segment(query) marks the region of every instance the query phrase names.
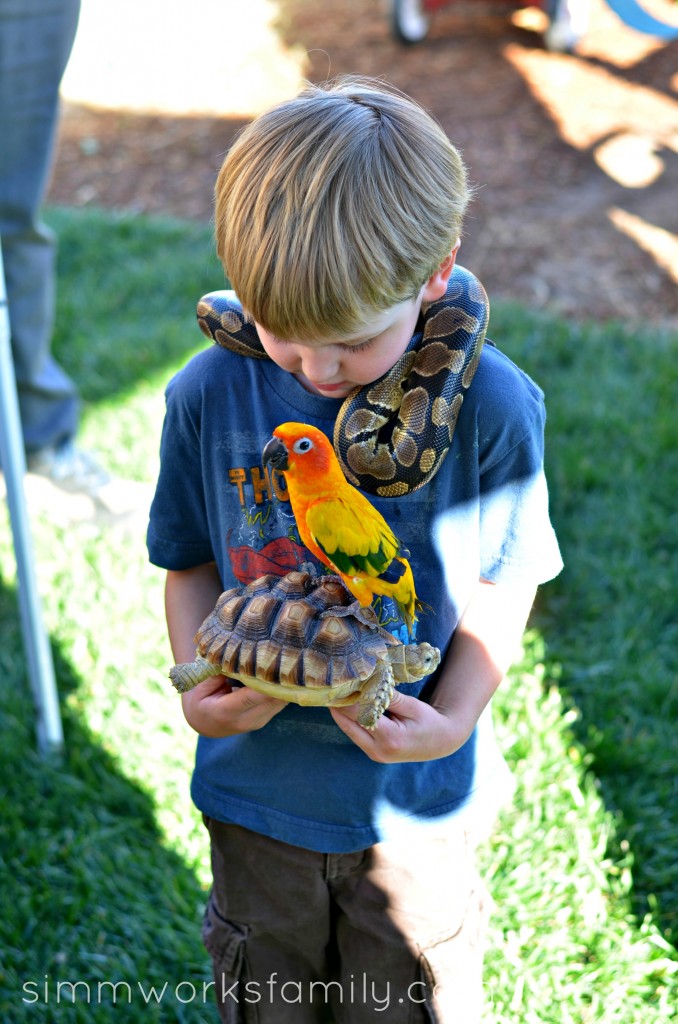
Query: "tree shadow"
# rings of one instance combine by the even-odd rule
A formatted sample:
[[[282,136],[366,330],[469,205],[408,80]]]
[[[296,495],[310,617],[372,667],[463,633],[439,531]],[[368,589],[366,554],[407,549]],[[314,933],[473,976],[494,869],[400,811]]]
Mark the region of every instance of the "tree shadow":
[[[122,773],[115,760],[72,709],[68,696],[76,693],[82,680],[57,643],[52,646],[64,720],[65,746],[63,760],[41,760],[35,752],[34,713],[25,678],[15,593],[0,582],[0,643],[2,667],[0,713],[3,777],[0,852],[4,877],[3,910],[0,921],[3,963],[0,975],[0,1018],[11,1022],[73,1020],[107,1022],[122,1012],[127,1020],[203,1024],[214,1019],[210,967],[200,941],[200,921],[205,895],[193,871],[168,847],[157,826],[152,798]]]
[[[577,710],[571,728],[584,751],[606,806],[616,820],[610,854],[618,865],[633,860],[633,909],[640,923],[650,912],[666,938],[675,944],[678,933],[678,909],[675,846],[677,832],[674,722],[678,708],[678,667],[675,614],[675,480],[678,467],[673,440],[673,395],[676,386],[675,345],[668,335],[656,337],[656,357],[663,361],[658,373],[646,363],[638,335],[613,325],[582,335],[569,324],[522,312],[509,354],[546,389],[548,414],[546,451],[552,515],[566,569],[540,593],[531,621],[545,640],[545,679],[556,682],[567,701]],[[648,406],[647,426],[628,428],[631,398],[637,387]],[[500,320],[515,316],[510,310],[500,311]],[[601,439],[610,437],[609,449],[601,450]],[[647,467],[656,464],[662,470],[653,474]]]

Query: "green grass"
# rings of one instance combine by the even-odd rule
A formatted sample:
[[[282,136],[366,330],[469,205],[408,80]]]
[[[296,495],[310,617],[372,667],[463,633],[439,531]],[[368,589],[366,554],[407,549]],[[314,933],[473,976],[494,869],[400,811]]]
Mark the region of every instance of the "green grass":
[[[607,804],[622,813],[624,836],[632,843],[636,862],[635,909],[641,916],[654,894],[662,927],[674,941],[678,938],[678,876],[675,852],[678,847],[678,742],[675,725],[678,720],[678,502],[678,454],[675,403],[678,392],[677,338],[662,333],[625,334],[616,326],[580,329],[524,317],[520,344],[506,346],[545,385],[549,395],[548,466],[554,514],[567,569],[545,594],[543,613],[537,618],[547,639],[546,668],[582,712],[575,732],[588,749]]]
[[[506,306],[493,312],[492,335],[548,392],[549,463],[553,511],[567,566],[561,578],[543,590],[527,636],[523,660],[500,692],[496,710],[499,737],[517,777],[517,795],[482,857],[496,905],[487,960],[488,1023],[666,1024],[678,1002],[678,958],[675,951],[678,905],[678,751],[675,736],[678,646],[676,565],[678,472],[673,406],[678,370],[678,338],[626,333],[619,327],[577,327]],[[170,658],[162,614],[162,574],[147,564],[143,537],[85,524],[67,529],[39,516],[34,525],[40,582],[55,658],[67,740],[63,763],[42,763],[37,755],[17,617],[13,552],[4,508],[0,508],[0,740],[4,789],[0,797],[0,868],[3,878],[3,911],[0,917],[0,1021],[58,1021],[213,1022],[207,959],[198,936],[209,873],[206,841],[188,791],[194,742],[165,681]],[[194,321],[195,300],[222,282],[207,228],[93,212],[52,211],[49,218],[61,237],[58,356],[80,384],[86,404],[82,435],[119,473],[146,480],[155,472],[165,381],[203,343]],[[81,981],[72,1002],[66,984]]]

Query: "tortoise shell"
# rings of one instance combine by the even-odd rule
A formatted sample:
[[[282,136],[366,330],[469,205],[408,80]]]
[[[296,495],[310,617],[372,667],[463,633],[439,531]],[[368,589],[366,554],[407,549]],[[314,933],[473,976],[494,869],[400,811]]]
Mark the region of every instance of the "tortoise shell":
[[[377,661],[386,657],[387,647],[400,645],[400,641],[381,627],[372,608],[360,608],[338,576],[312,577],[308,572],[292,572],[283,577],[264,575],[243,588],[234,588],[224,592],[196,635],[197,653],[223,674],[242,680],[249,678],[285,686],[337,688],[349,683],[358,683],[370,677]]]
[[[225,590],[196,635],[196,661],[172,667],[170,677],[175,688],[184,693],[211,676],[222,674],[267,695],[304,705],[338,706],[360,702],[358,723],[372,729],[389,704],[396,684],[421,679],[440,664],[439,650],[426,643],[406,645],[380,626],[372,607],[362,608],[337,575],[314,577],[306,572],[293,571],[282,577],[266,574],[244,587]]]

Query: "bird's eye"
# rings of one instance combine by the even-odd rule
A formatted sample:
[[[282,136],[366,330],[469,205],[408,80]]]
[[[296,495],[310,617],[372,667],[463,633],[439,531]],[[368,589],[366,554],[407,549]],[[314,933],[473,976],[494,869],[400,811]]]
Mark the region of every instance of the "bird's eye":
[[[308,452],[313,448],[313,444],[311,440],[307,437],[303,437],[296,441],[293,446],[293,451],[298,454],[303,454]]]

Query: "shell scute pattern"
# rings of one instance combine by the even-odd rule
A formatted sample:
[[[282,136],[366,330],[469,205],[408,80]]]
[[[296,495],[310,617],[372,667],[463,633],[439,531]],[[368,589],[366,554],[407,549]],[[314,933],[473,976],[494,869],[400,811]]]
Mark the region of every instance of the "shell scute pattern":
[[[225,592],[196,635],[196,661],[169,670],[173,684],[182,693],[210,677],[221,673],[265,694],[301,704],[338,706],[357,702],[360,706],[358,722],[371,729],[390,702],[396,683],[421,679],[439,665],[439,651],[425,643],[406,646],[380,626],[372,608],[361,608],[337,576],[313,577],[307,572],[291,572],[283,577],[265,575],[244,588],[235,588]]]
[[[303,602],[291,600],[280,609],[278,621],[274,637],[284,643],[288,642],[300,646],[305,641],[307,630],[307,619],[306,608]]]
[[[263,639],[257,642],[253,653],[254,661],[254,673],[264,681],[273,681],[277,676],[278,668],[280,657],[280,651],[278,647],[269,640]]]
[[[303,677],[303,648],[288,648],[285,649],[281,656],[278,676],[279,682],[282,686],[292,687],[298,685],[298,680]]]
[[[256,645],[254,641],[249,639],[244,638],[230,645],[227,645],[226,652],[226,659],[223,666],[214,665],[215,668],[219,667],[228,669],[234,675],[237,673],[246,676],[253,676],[256,672]]]
[[[218,620],[214,624],[214,629],[219,629],[224,627],[228,629],[233,629],[244,606],[247,600],[245,596],[241,594],[236,587],[223,593],[219,599],[215,611],[218,616]]]
[[[255,595],[244,607],[238,621],[238,628],[246,639],[254,641],[262,640],[269,636],[270,630],[280,602],[273,596]]]
[[[282,670],[288,682],[298,686],[331,686],[333,670],[346,678],[361,679],[372,670],[376,659],[385,655],[387,647],[397,645],[397,639],[374,623],[358,620],[352,615],[330,615],[329,610],[346,611],[355,601],[337,577],[320,577],[318,581],[307,573],[289,573],[286,577],[264,576],[243,589],[236,589],[224,593],[196,636],[197,653],[217,669],[230,673],[259,677],[272,682]],[[341,662],[350,660],[350,672],[348,676]],[[301,663],[296,653],[300,650],[302,654]]]

